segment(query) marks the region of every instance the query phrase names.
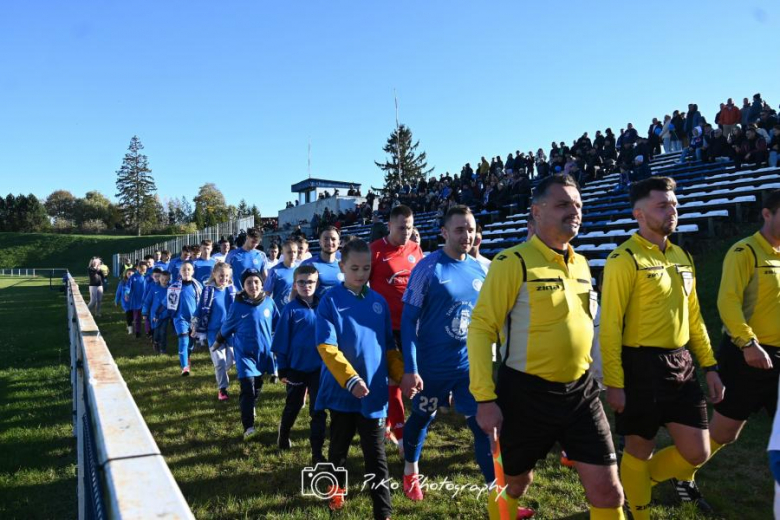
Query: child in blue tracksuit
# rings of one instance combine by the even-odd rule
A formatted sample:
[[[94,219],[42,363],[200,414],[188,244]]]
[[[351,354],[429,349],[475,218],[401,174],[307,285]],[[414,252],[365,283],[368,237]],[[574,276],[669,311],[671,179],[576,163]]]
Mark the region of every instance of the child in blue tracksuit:
[[[314,406],[317,398],[322,364],[322,360],[317,350],[316,336],[316,309],[318,301],[315,295],[318,278],[317,269],[309,265],[295,268],[294,279],[297,294],[284,308],[274,335],[272,350],[276,356],[279,375],[286,386],[287,397],[280,424],[278,438],[279,449],[287,449],[291,448],[290,432],[303,405],[307,389],[310,397],[310,441],[313,465],[325,461],[322,452],[325,438],[326,414],[324,410],[315,410]],[[285,261],[295,255],[289,256],[285,247]]]
[[[159,275],[158,285],[153,292],[147,315],[152,325],[153,333],[153,339],[155,351],[160,354],[167,354],[167,338],[168,326],[170,322],[170,313],[167,307],[167,291],[169,283],[171,277],[169,272],[162,270]]]
[[[271,352],[272,332],[278,321],[279,313],[276,306],[271,298],[267,298],[262,289],[262,273],[256,269],[250,268],[244,271],[241,277],[242,290],[237,296],[230,308],[226,319],[216,337],[212,350],[218,350],[226,343],[228,338],[233,338],[235,359],[240,385],[239,403],[245,440],[255,435],[255,405],[262,386],[262,374],[273,374],[273,358]]]
[[[374,475],[370,484],[374,517],[380,519],[390,517],[392,511],[388,486],[380,484],[390,477],[384,447],[385,427],[388,405],[388,376],[399,382],[403,374],[403,361],[395,346],[388,304],[384,298],[366,285],[369,279],[371,260],[369,245],[359,239],[353,239],[343,247],[340,267],[344,275],[344,283],[335,286],[325,293],[317,308],[316,339],[320,354],[326,367],[322,371],[315,409],[331,411],[329,462],[343,468],[355,431],[359,433],[364,459],[365,475]],[[338,473],[338,487],[332,486],[329,490],[331,509],[341,509],[344,504],[345,487],[344,476]]]
[[[146,277],[147,265],[141,261],[136,268],[136,272],[130,280],[130,292],[129,299],[130,307],[133,312],[133,325],[136,338],[141,338],[142,322],[142,316],[141,314],[146,285]]]
[[[265,293],[272,297],[280,312],[288,302],[292,299],[291,294],[293,287],[294,274],[297,266],[296,261],[298,249],[298,245],[295,240],[289,239],[282,244],[284,257],[283,261],[269,269],[267,278],[264,287]]]
[[[148,338],[153,341],[153,326],[151,318],[150,320],[149,310],[153,297],[153,293],[159,289],[159,277],[162,270],[158,266],[150,269],[152,270],[147,269],[147,273],[142,304],[141,313],[143,319],[145,332]]]
[[[189,354],[192,349],[194,340],[190,335],[192,322],[202,290],[202,286],[194,277],[194,268],[192,262],[186,261],[180,267],[179,279],[170,286],[167,291],[167,307],[171,314],[173,324],[178,340],[178,349],[182,376],[190,376]]]
[[[134,268],[131,267],[125,270],[119,283],[116,290],[115,301],[115,305],[121,305],[126,317],[126,323],[128,334],[133,334],[133,312],[131,306],[130,294],[131,288],[131,279],[136,273]]]
[[[193,323],[195,338],[207,342],[208,345],[213,345],[231,306],[235,299],[236,290],[232,282],[232,269],[229,264],[219,263],[213,269],[206,283],[198,305]],[[210,352],[215,371],[218,391],[218,400],[223,401],[228,399],[228,390],[229,381],[228,372],[234,361],[232,341],[228,341],[224,347]]]

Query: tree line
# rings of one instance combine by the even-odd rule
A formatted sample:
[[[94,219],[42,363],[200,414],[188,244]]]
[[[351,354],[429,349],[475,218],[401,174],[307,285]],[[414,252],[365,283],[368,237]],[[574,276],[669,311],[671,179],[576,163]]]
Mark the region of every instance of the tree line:
[[[249,205],[243,198],[238,205],[228,205],[222,193],[213,182],[202,185],[191,202],[185,197],[160,199],[156,191],[156,187],[146,155],[141,153],[143,146],[140,140],[134,135],[117,175],[117,204],[98,191],[90,191],[80,198],[67,190],[57,189],[42,201],[32,194],[8,195],[0,200],[0,231],[33,232],[91,233],[148,234],[185,234],[237,218],[254,216],[256,222],[260,222],[261,215],[257,205]]]

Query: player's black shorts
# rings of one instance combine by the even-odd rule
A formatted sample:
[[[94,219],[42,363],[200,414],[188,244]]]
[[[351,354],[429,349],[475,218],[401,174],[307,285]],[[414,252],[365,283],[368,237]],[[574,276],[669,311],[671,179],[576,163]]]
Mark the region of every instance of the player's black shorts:
[[[502,457],[505,473],[514,476],[522,474],[534,468],[537,461],[544,458],[556,442],[560,443],[569,459],[583,463],[606,466],[616,464],[616,457],[608,422],[599,397],[599,386],[588,371],[579,379],[571,383],[555,383],[503,366],[499,370],[497,384],[497,403],[502,410],[503,422],[500,438]]]
[[[393,330],[393,336],[395,343],[396,348],[398,351],[402,351],[401,331],[399,330]]]
[[[622,364],[624,372],[624,386],[626,397],[626,404],[623,412],[615,415],[616,433],[623,435],[638,435],[649,440],[654,438],[660,426],[670,423],[676,423],[700,429],[708,429],[706,404],[700,385],[695,374],[695,369],[690,353],[686,348],[668,349],[653,347],[622,347]]]
[[[780,348],[766,345],[761,345],[770,357],[774,368],[767,370],[759,369],[749,366],[745,361],[743,352],[731,342],[729,336],[724,334],[718,353],[718,363],[721,380],[726,388],[723,401],[713,406],[715,410],[722,415],[734,420],[743,421],[747,420],[750,415],[764,408],[772,418],[775,415],[778,395],[778,378],[780,374]]]

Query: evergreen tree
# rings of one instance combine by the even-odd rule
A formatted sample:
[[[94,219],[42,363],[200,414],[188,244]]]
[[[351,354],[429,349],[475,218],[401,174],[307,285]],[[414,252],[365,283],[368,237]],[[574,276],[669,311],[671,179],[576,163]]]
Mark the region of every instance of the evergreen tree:
[[[254,227],[259,228],[257,229],[261,228],[262,224],[261,219],[262,219],[261,214],[257,206],[256,205],[252,205],[248,216],[253,216],[254,218]]]
[[[241,199],[237,209],[237,214],[238,218],[242,218],[246,217],[250,215],[250,210],[248,205],[245,199]]]
[[[136,230],[137,236],[141,236],[142,228],[149,224],[143,220],[152,216],[155,211],[149,211],[152,195],[157,189],[149,167],[147,156],[141,153],[144,147],[137,136],[133,136],[120,168],[117,172],[117,197],[124,214],[128,227]]]
[[[382,150],[390,156],[384,163],[374,162],[385,174],[385,190],[389,190],[398,185],[408,183],[414,186],[421,180],[426,179],[434,171],[434,167],[428,168],[426,152],[417,152],[419,141],[413,142],[412,132],[407,126],[401,125],[394,130]]]

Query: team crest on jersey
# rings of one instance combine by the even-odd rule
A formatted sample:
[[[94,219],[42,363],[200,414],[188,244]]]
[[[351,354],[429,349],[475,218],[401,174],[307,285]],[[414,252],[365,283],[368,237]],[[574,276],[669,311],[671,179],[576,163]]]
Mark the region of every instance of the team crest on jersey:
[[[258,265],[259,263],[259,261],[256,257],[254,260],[253,258],[253,263],[254,265]]]
[[[344,277],[344,273],[340,272],[337,275],[337,279],[342,282],[343,282],[345,278]]]
[[[415,256],[410,254],[407,259],[409,262],[410,263],[414,263],[416,262],[416,258],[414,257]]]
[[[474,290],[479,292],[481,290],[483,283],[483,281],[478,279],[474,279],[472,283],[472,286]]]
[[[381,314],[382,312],[382,305],[378,302],[374,302],[372,306],[373,311],[377,314]]]
[[[467,336],[473,305],[470,303],[462,302],[458,302],[450,308],[447,314],[452,317],[451,321],[445,326],[446,333],[451,337],[459,341],[465,341]]]
[[[269,309],[265,309],[263,313],[266,318],[269,318],[271,315],[271,313]]]

